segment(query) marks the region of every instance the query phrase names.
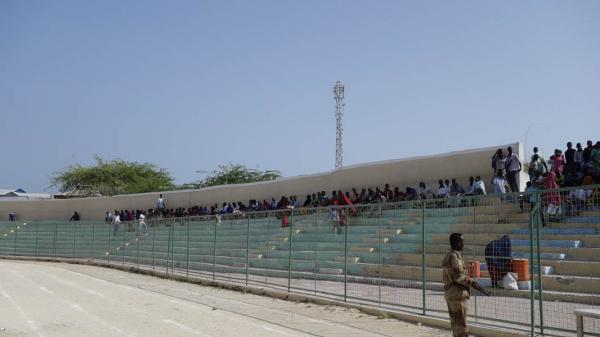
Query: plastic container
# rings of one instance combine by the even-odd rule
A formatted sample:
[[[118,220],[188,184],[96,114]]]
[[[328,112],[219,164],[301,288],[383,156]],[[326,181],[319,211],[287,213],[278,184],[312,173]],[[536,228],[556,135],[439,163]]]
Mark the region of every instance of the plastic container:
[[[481,278],[480,262],[477,260],[475,261],[469,261],[468,266],[468,273],[469,277],[473,278],[477,278],[477,279]]]
[[[513,272],[517,274],[518,276],[518,281],[529,281],[530,279],[530,269],[529,260],[527,259],[513,259],[512,266]]]

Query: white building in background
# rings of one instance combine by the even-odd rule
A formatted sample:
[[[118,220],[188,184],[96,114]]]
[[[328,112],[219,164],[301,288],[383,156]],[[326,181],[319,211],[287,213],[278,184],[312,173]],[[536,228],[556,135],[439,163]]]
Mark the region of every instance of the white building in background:
[[[41,200],[50,199],[53,197],[48,193],[29,193],[20,188],[16,189],[0,189],[0,200]]]

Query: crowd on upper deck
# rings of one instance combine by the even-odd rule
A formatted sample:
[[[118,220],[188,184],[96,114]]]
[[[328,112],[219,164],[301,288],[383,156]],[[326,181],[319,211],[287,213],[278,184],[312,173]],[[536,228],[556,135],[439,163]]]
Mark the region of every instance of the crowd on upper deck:
[[[186,208],[182,207],[168,208],[162,194],[158,198],[156,208],[128,210],[106,211],[106,221],[111,221],[117,214],[121,221],[130,221],[139,220],[141,214],[146,218],[166,218],[223,214],[235,214],[283,209],[307,207],[325,207],[334,205],[349,205],[436,199],[461,196],[487,195],[486,185],[481,176],[469,177],[468,183],[465,188],[454,178],[439,179],[437,188],[432,188],[423,181],[419,182],[416,188],[408,186],[403,189],[386,184],[382,187],[354,188],[350,191],[333,190],[329,193],[323,190],[306,195],[301,201],[296,195],[284,196],[267,200],[249,200],[247,204],[239,201],[217,203],[210,205],[198,205]],[[580,142],[574,146],[571,142],[567,142],[565,152],[557,148],[547,160],[536,146],[533,151],[526,166],[529,179],[525,191],[532,192],[536,190],[591,185],[600,183],[600,141],[594,143],[588,139],[585,149]],[[503,194],[519,190],[519,175],[523,170],[523,163],[509,146],[506,150],[498,149],[491,158],[493,177],[489,183],[493,186],[493,194]],[[567,197],[581,201],[591,196],[592,190],[574,189]],[[546,200],[550,204],[559,204],[564,193],[550,193]],[[8,219],[14,221],[17,217],[12,211]],[[79,216],[76,212],[72,220],[79,220]]]
[[[423,181],[419,182],[417,188],[408,186],[403,189],[386,184],[382,187],[354,188],[350,191],[333,190],[329,193],[321,191],[306,195],[302,201],[296,195],[282,196],[278,199],[250,200],[246,203],[239,201],[189,207],[168,208],[162,194],[158,198],[156,208],[145,210],[116,210],[112,212],[106,212],[107,221],[117,213],[123,222],[137,220],[142,213],[148,218],[163,218],[225,214],[234,214],[306,207],[319,207],[419,200],[440,199],[461,196],[487,195],[486,185],[480,176],[470,177],[466,189],[454,178],[439,179],[437,188],[431,188]],[[525,190],[531,192],[542,189],[555,189],[561,187],[570,187],[600,183],[600,142],[587,141],[587,145],[584,149],[578,142],[574,149],[570,141],[564,153],[557,148],[547,161],[537,147],[533,147],[533,152],[527,164],[527,172],[529,179]],[[490,182],[493,186],[493,193],[504,194],[513,191],[519,191],[519,173],[523,171],[523,163],[509,146],[506,150],[498,149],[491,158],[493,177]],[[560,192],[546,198],[548,202],[560,203]]]

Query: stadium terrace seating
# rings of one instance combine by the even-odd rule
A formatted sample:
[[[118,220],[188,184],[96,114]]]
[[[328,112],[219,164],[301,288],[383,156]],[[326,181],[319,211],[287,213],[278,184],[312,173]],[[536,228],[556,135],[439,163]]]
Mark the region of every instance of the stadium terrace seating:
[[[168,219],[151,223],[147,234],[138,236],[135,230],[124,231],[126,224],[122,224],[117,236],[113,236],[111,224],[83,221],[77,222],[38,221],[25,224],[21,222],[0,222],[0,255],[36,256],[90,259],[159,268],[236,281],[248,281],[285,287],[289,275],[300,289],[306,285],[304,281],[324,281],[347,281],[366,285],[375,284],[420,288],[424,270],[428,289],[440,289],[442,280],[441,262],[448,249],[448,234],[454,232],[463,232],[466,244],[464,254],[468,261],[479,261],[481,265],[481,284],[490,285],[484,255],[485,245],[506,233],[511,237],[513,257],[527,259],[531,257],[528,211],[522,212],[516,203],[504,202],[490,196],[479,205],[464,207],[418,209],[389,204],[361,205],[357,217],[347,216],[347,226],[337,231],[327,209],[296,209],[292,217],[288,212],[290,227],[282,227],[282,220],[271,212],[236,218],[188,218]],[[577,216],[563,218],[561,222],[549,222],[540,232],[540,247],[541,277],[545,300],[567,301],[600,306],[600,210],[590,209]],[[502,297],[526,297],[530,291],[500,291]],[[532,252],[537,260],[537,246]]]

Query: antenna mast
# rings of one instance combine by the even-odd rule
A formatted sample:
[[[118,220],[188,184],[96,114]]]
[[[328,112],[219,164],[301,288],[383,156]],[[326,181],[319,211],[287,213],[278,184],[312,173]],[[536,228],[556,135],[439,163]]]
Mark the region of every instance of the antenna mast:
[[[345,104],[343,103],[344,95],[344,87],[343,82],[337,81],[333,89],[334,98],[336,102],[336,109],[335,113],[336,119],[336,146],[335,165],[335,169],[340,169],[343,165],[343,159],[342,136],[343,129],[342,124],[342,117],[344,113],[344,108]]]

